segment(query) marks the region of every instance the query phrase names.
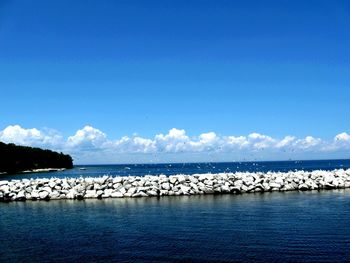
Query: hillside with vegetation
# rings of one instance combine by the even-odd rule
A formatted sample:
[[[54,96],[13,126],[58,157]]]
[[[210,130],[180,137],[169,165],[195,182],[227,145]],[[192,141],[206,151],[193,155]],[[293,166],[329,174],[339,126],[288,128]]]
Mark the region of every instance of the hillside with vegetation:
[[[22,146],[18,146],[14,144],[7,144],[0,142],[0,173],[16,173],[24,171],[39,169],[52,168],[73,168],[73,160],[71,156],[66,154],[55,152],[50,150],[31,147]]]

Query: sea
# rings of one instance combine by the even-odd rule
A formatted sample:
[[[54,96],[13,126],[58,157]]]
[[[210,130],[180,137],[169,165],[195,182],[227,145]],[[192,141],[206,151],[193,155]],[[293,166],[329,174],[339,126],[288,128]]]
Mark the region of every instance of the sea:
[[[286,192],[189,196],[181,196],[87,200],[61,200],[0,203],[0,262],[243,262],[350,262],[350,189],[298,192]],[[327,170],[350,168],[350,160],[319,160],[313,161],[257,162],[215,163],[101,165],[85,165],[61,172],[22,174],[7,176],[1,175],[0,180],[45,177],[80,177],[109,175],[118,176],[139,175],[213,173],[243,171],[254,171]]]

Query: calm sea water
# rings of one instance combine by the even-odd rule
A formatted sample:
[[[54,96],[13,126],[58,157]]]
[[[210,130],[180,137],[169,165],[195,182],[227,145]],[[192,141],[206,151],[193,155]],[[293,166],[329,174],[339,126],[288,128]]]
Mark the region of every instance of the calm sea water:
[[[343,262],[350,261],[350,190],[335,190],[318,192],[301,192],[206,196],[147,198],[131,199],[111,199],[99,200],[2,203],[0,219],[0,262],[179,262],[227,262],[240,261],[279,262]]]
[[[69,177],[92,177],[105,175],[106,174],[116,176],[125,176],[132,175],[141,176],[149,174],[154,175],[166,174],[164,175],[183,174],[206,173],[233,172],[240,171],[260,171],[264,172],[271,171],[280,171],[284,172],[292,170],[313,170],[317,169],[330,170],[342,168],[345,169],[350,167],[350,159],[348,160],[327,160],[305,161],[288,161],[254,162],[234,162],[212,163],[188,163],[166,164],[137,164],[115,165],[79,165],[71,169],[61,172],[37,173],[10,175],[0,175],[0,179],[12,179],[35,178],[41,178],[56,177],[60,178]],[[87,169],[82,171],[81,168]]]
[[[350,189],[324,191],[296,192],[232,195],[215,195],[168,197],[154,198],[87,200],[36,201],[0,203],[0,262],[196,262],[228,262],[243,261],[276,262],[350,262]],[[238,164],[197,164],[203,168],[202,172],[230,169],[255,170],[257,165],[262,170],[323,169],[345,168],[350,167],[350,161],[315,161],[298,163],[291,162],[273,163],[243,164],[243,168],[235,168]],[[138,170],[140,174],[173,173],[189,173],[198,172],[195,164],[187,164],[183,169],[181,165],[147,165],[145,169],[131,166],[125,174],[133,174]],[[102,172],[122,176],[123,166],[88,166],[86,172],[75,169],[64,172],[65,176],[79,176],[82,171],[86,175],[98,175]],[[57,177],[60,173],[49,174]]]

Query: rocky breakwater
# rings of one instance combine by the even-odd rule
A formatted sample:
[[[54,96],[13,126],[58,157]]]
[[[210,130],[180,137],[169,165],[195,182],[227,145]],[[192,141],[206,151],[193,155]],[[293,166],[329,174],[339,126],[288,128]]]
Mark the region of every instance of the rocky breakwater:
[[[232,173],[206,174],[182,175],[164,176],[166,175],[135,177],[137,176],[117,177],[105,176],[94,178],[72,178],[28,179],[5,181],[0,181],[0,201],[50,200],[55,199],[71,199],[104,198],[141,197],[184,195],[213,194],[233,194],[278,191],[291,191],[296,190],[300,191],[343,188],[350,188],[350,169],[346,170],[340,169],[339,170],[327,171],[318,170],[310,172],[304,171],[297,171],[282,173],[281,172],[255,173],[242,172]]]

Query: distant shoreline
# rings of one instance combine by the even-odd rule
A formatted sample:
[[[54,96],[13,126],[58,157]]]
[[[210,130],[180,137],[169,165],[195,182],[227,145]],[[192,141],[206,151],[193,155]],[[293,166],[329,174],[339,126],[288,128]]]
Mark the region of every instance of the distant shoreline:
[[[19,171],[14,174],[20,174],[35,173],[39,173],[52,172],[63,171],[67,169],[65,168],[39,168],[41,169],[36,169],[20,171]],[[0,172],[0,175],[7,175],[10,173],[4,172]]]

